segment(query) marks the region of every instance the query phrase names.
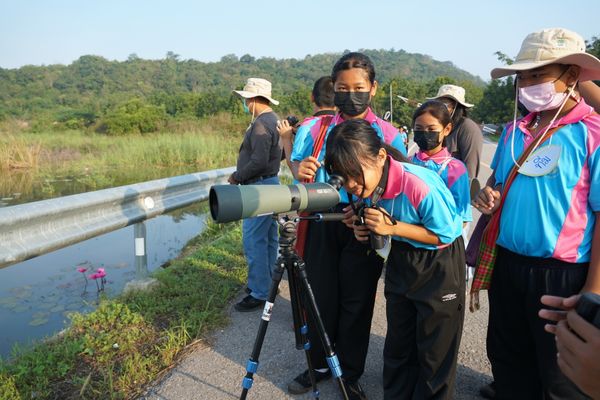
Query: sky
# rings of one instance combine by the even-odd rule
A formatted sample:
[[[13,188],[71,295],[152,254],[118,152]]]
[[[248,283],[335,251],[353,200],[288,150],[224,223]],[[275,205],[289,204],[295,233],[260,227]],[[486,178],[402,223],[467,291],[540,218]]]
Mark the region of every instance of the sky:
[[[600,0],[507,0],[403,1],[399,0],[337,1],[315,0],[254,0],[188,0],[155,1],[151,0],[0,0],[0,68],[16,68],[26,65],[69,64],[83,55],[91,54],[121,61],[134,53],[144,59],[162,59],[169,50],[183,58],[207,62],[216,61],[228,54],[281,58],[303,58],[308,54],[364,49],[402,49],[410,53],[426,54],[440,61],[447,61],[487,81],[491,69],[500,64],[493,52],[500,51],[512,57],[517,54],[522,40],[528,33],[550,27],[563,27],[577,32],[587,40],[600,35]]]

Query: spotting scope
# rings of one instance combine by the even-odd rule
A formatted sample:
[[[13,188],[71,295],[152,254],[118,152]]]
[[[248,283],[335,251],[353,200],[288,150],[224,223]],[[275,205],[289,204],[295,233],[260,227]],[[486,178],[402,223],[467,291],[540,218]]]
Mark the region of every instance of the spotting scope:
[[[276,214],[292,211],[306,211],[310,212],[327,210],[339,203],[341,199],[338,191],[339,185],[321,182],[319,183],[312,183],[289,185],[215,185],[211,187],[209,195],[210,214],[216,222],[224,223],[257,216]]]

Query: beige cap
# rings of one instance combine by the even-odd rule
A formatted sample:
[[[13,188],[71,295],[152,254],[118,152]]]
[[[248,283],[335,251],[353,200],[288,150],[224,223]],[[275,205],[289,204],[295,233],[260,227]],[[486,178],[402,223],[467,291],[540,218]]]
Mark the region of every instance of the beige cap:
[[[475,105],[465,102],[465,88],[456,85],[446,84],[440,87],[435,97],[431,97],[427,98],[428,100],[437,99],[444,97],[450,98],[454,100],[462,105],[467,108],[473,107]]]
[[[279,105],[279,101],[275,100],[271,97],[271,89],[272,85],[269,81],[261,78],[249,78],[246,83],[242,91],[234,90],[233,92],[244,98],[264,97],[265,98],[275,105]]]
[[[491,77],[494,79],[513,74],[519,71],[529,70],[552,64],[578,65],[581,69],[578,81],[583,81],[600,79],[600,60],[592,55],[585,52],[586,48],[584,39],[578,34],[563,28],[549,28],[527,35],[513,64],[491,70]]]

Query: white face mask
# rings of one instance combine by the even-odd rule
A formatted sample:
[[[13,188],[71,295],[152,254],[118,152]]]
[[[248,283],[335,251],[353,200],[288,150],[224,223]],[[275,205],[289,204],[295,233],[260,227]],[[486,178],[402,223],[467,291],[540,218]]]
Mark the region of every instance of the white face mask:
[[[552,119],[545,129],[541,134],[541,137],[545,135],[553,125],[556,119],[562,110],[568,99],[571,95],[578,103],[579,101],[573,94],[578,81],[576,81],[568,90],[564,95],[564,96],[559,104],[558,108]],[[514,150],[514,145],[515,131],[517,128],[517,118],[516,120],[517,112],[517,96],[521,93],[515,93],[515,102],[514,115],[511,138],[511,154],[514,164],[520,168],[524,166],[519,165],[515,157]],[[529,109],[529,106],[524,103],[522,104]],[[545,109],[552,109],[556,107],[549,107]],[[550,139],[550,143],[551,145],[552,136]],[[536,150],[533,148],[532,153]],[[548,82],[553,85],[553,82]],[[538,85],[534,85],[533,87]]]
[[[554,82],[546,82],[540,84],[519,88],[519,101],[531,112],[538,112],[555,109],[562,105],[569,93],[565,92],[561,93],[556,93]]]

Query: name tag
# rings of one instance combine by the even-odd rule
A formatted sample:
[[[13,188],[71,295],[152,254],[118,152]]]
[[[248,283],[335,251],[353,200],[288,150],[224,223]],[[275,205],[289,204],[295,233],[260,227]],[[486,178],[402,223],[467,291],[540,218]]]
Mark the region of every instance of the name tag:
[[[549,145],[540,148],[533,152],[527,159],[523,165],[519,168],[518,172],[524,175],[533,177],[542,176],[548,174],[554,170],[558,164],[562,148],[558,145]]]

